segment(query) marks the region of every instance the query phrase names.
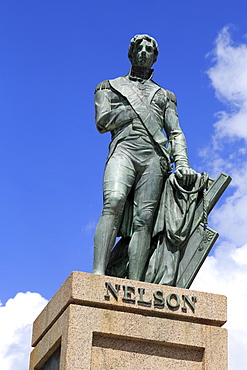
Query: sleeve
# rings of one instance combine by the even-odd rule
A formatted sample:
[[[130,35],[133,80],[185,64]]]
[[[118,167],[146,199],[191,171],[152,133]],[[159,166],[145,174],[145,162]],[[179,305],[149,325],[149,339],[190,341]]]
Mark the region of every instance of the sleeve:
[[[190,166],[188,158],[186,140],[179,123],[177,110],[176,105],[177,107],[177,102],[175,94],[169,91],[166,91],[167,97],[167,104],[165,112],[164,123],[164,128],[168,137],[169,141],[171,145],[171,156],[176,165],[176,169],[183,168],[190,168]]]
[[[95,91],[95,119],[98,131],[102,133],[113,130],[127,123],[133,121],[131,120],[137,116],[136,114],[126,100],[114,102],[114,97],[117,93],[112,89],[108,81],[102,81],[97,87]]]

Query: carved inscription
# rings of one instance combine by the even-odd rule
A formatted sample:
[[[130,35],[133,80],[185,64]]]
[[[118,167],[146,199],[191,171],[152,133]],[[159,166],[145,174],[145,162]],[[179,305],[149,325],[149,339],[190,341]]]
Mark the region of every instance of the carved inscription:
[[[166,296],[164,296],[163,290],[159,290],[152,292],[146,293],[145,288],[136,288],[131,286],[125,285],[120,286],[119,284],[112,285],[109,281],[104,284],[106,289],[104,299],[110,301],[108,300],[113,299],[116,301],[121,301],[125,303],[136,305],[141,305],[146,307],[150,307],[162,309],[166,307],[170,310],[175,311],[180,310],[185,313],[189,310],[194,313],[195,311],[195,305],[198,299],[194,296],[183,295],[179,296],[178,294],[172,293]]]

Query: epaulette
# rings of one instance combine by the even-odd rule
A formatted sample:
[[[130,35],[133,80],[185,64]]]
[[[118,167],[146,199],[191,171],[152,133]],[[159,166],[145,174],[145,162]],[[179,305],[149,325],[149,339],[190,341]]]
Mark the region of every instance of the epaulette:
[[[168,90],[166,90],[168,100],[172,101],[172,102],[176,104],[174,105],[177,105],[177,101],[176,97],[174,93]]]
[[[98,84],[95,90],[95,93],[100,90],[110,89],[110,85],[109,80],[106,80]]]

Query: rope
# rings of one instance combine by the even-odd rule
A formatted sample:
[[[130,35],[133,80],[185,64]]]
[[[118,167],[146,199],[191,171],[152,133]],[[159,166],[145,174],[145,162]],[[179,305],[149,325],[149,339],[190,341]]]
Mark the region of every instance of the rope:
[[[179,190],[184,193],[189,194],[194,194],[202,190],[203,189],[205,189],[206,184],[207,186],[208,179],[209,177],[207,173],[203,172],[202,172],[201,176],[202,180],[202,184],[198,189],[192,190],[190,191],[185,189],[181,186],[179,184],[176,178],[176,176],[174,176],[174,182],[178,189]]]

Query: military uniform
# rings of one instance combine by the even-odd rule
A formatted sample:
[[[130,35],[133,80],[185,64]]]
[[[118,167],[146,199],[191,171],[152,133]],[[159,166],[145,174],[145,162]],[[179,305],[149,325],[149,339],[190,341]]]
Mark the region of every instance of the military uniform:
[[[164,180],[171,169],[171,161],[175,161],[176,167],[189,167],[185,138],[179,125],[176,107],[176,98],[173,93],[162,88],[151,80],[140,80],[129,75],[114,80],[104,81],[97,86],[95,93],[96,124],[100,133],[111,132],[112,138],[109,148],[109,153],[105,169],[104,180],[104,206],[100,224],[104,222],[104,216],[115,220],[110,222],[114,236],[118,235],[132,237],[134,233],[146,230],[151,235],[154,222],[154,215],[161,196]],[[96,235],[95,253],[101,253],[99,243]],[[98,234],[103,231],[98,225]],[[139,258],[134,251],[135,256],[131,259]]]

